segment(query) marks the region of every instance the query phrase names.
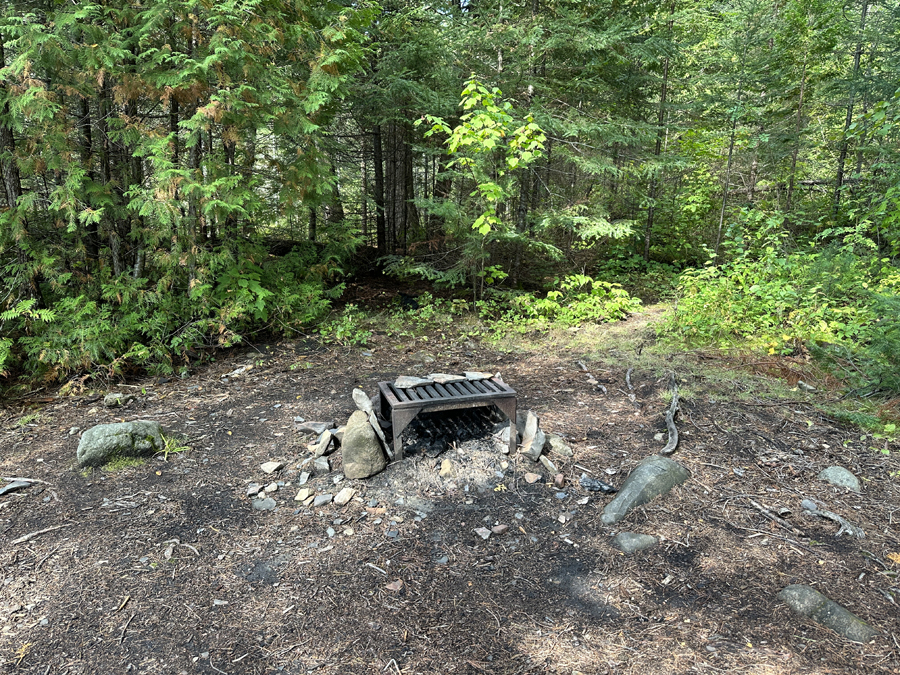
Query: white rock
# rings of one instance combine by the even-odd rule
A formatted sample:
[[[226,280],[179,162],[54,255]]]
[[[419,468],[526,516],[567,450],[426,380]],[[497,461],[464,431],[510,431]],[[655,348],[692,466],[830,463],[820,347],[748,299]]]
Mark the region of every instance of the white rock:
[[[349,487],[345,487],[337,493],[337,494],[334,498],[334,503],[340,506],[346,505],[355,495],[357,491],[353,488]]]
[[[284,467],[284,462],[273,461],[269,461],[262,464],[260,468],[264,473],[268,474],[272,474]]]

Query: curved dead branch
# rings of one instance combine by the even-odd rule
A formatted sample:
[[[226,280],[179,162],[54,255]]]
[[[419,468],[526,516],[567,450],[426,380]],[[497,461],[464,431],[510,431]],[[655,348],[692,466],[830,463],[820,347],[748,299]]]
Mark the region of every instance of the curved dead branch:
[[[660,451],[660,455],[666,456],[674,453],[677,447],[679,440],[678,430],[674,422],[675,415],[679,409],[679,395],[675,375],[673,372],[670,376],[670,388],[672,392],[672,398],[670,406],[665,415],[665,420],[668,432],[668,441],[664,448]]]

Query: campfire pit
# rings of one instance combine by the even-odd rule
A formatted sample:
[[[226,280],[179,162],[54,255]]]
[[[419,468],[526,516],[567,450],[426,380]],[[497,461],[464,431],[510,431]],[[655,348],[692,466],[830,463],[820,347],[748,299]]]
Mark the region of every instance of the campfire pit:
[[[477,380],[464,380],[442,384],[435,382],[404,388],[397,387],[391,382],[378,382],[382,417],[391,420],[393,429],[393,446],[395,459],[403,459],[402,433],[420,412],[455,410],[495,405],[508,417],[510,424],[509,448],[511,453],[515,451],[517,438],[516,429],[516,392],[497,377]]]

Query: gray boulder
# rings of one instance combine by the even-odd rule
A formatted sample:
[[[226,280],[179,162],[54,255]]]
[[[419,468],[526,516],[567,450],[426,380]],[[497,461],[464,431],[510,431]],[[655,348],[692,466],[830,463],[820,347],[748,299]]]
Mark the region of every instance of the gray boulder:
[[[809,586],[800,584],[787,586],[777,596],[787,604],[792,610],[801,615],[809,618],[833,630],[842,636],[854,642],[867,643],[880,633],[843,607],[828,598]]]
[[[342,456],[344,475],[350,479],[362,479],[376,474],[383,470],[387,463],[381,444],[365,412],[358,410],[352,414],[346,426],[342,446]]]
[[[135,457],[150,456],[164,449],[160,423],[154,421],[136,421],[130,422],[98,425],[85,432],[80,440],[77,451],[78,466],[85,467],[100,466],[118,457]]]
[[[657,496],[665,494],[675,486],[681,484],[691,476],[690,472],[680,464],[666,457],[654,455],[641,461],[627,477],[615,499],[606,506],[601,517],[602,522],[608,525],[621,521],[632,509],[647,503]]]
[[[628,532],[621,532],[612,539],[612,545],[624,553],[629,554],[643,550],[655,545],[658,543],[658,539],[653,536],[644,534]]]
[[[860,483],[857,477],[845,468],[838,466],[831,466],[821,471],[818,475],[818,479],[826,481],[838,487],[844,487],[858,493],[860,492]]]

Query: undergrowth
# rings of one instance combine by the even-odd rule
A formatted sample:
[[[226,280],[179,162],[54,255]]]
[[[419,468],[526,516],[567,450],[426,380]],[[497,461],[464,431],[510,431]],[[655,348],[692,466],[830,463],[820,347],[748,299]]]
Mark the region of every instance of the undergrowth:
[[[790,250],[783,214],[768,215],[744,211],[742,225],[723,246],[729,261],[682,272],[677,310],[661,328],[661,334],[670,341],[683,346],[754,350],[764,355],[810,355],[854,391],[887,395],[900,392],[900,269],[889,258],[879,256],[874,243],[849,228],[837,233],[831,231],[802,247]]]

